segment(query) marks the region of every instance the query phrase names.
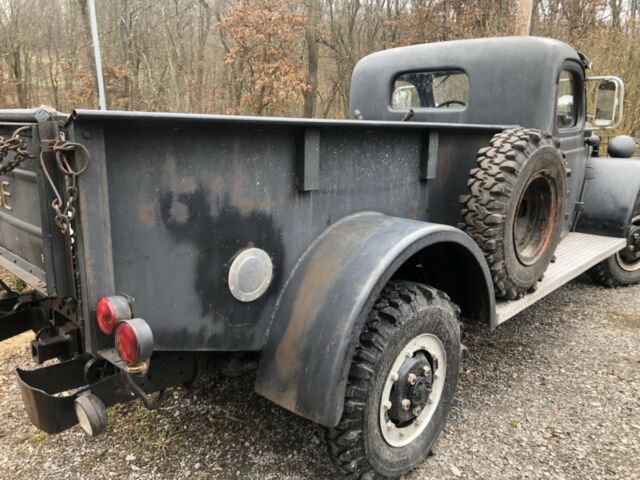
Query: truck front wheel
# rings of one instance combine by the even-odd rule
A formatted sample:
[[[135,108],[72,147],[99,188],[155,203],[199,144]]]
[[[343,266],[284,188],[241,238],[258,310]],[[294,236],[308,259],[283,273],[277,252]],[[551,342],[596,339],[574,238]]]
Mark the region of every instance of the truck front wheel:
[[[340,470],[355,479],[398,478],[421,463],[432,449],[446,421],[457,385],[460,354],[460,330],[458,322],[459,309],[443,292],[421,284],[393,280],[384,290],[370,313],[355,352],[348,379],[343,415],[338,425],[328,431],[327,438],[331,457]]]
[[[627,247],[613,256],[595,266],[588,272],[593,281],[603,286],[611,288],[632,285],[640,283],[640,194],[634,210],[633,216],[629,230]]]

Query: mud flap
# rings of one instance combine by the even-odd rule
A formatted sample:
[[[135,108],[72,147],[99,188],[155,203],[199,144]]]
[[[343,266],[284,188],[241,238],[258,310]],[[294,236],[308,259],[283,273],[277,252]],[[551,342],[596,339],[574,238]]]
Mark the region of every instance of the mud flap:
[[[69,361],[34,370],[16,370],[22,398],[30,420],[36,427],[50,434],[60,433],[78,423],[74,408],[75,398],[89,391],[101,399],[106,406],[132,399],[132,395],[127,390],[121,374],[112,375],[89,386],[85,380],[85,367],[92,357],[84,355]],[[73,390],[74,394],[60,395]]]
[[[108,362],[89,355],[82,355],[68,361],[33,370],[16,370],[22,398],[30,420],[36,427],[50,434],[62,432],[78,423],[74,406],[75,401],[80,395],[91,393],[102,401],[105,407],[137,399],[120,369],[112,368],[109,375],[96,378],[92,362],[103,362],[109,372]],[[130,376],[136,385],[147,394],[163,390],[169,387],[192,382],[203,370],[207,356],[177,352],[163,352],[152,357],[151,366],[143,376]],[[118,357],[115,352],[102,351],[112,357]]]

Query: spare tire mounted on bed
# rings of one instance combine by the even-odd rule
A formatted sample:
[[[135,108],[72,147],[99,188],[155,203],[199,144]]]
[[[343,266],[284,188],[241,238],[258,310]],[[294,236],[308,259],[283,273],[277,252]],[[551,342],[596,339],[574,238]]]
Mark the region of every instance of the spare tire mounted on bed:
[[[468,185],[470,194],[461,196],[463,222],[461,226],[478,244],[484,253],[491,271],[497,297],[509,299],[516,299],[533,290],[547,268],[561,239],[563,221],[566,207],[568,170],[561,152],[550,135],[533,129],[514,128],[503,131],[492,138],[490,146],[478,151],[478,167],[471,170]]]

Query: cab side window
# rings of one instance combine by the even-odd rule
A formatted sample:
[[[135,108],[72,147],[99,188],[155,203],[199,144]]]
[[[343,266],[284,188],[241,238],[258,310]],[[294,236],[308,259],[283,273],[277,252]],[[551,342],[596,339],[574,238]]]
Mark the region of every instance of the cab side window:
[[[560,76],[558,87],[556,114],[556,121],[558,128],[569,128],[575,126],[577,122],[577,102],[576,89],[577,81],[576,74],[569,70],[563,70]]]

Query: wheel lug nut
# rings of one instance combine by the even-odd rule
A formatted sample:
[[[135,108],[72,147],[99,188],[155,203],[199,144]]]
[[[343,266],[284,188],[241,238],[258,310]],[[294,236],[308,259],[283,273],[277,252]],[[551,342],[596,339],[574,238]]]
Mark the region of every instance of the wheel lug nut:
[[[412,412],[415,417],[419,416],[422,411],[422,408],[420,407],[415,407]]]
[[[425,376],[429,376],[431,372],[431,370],[429,366],[424,366],[423,368],[423,372]]]
[[[410,409],[411,401],[408,399],[403,399],[401,403],[403,410],[407,411]]]
[[[390,430],[395,426],[392,421],[388,421],[386,424],[387,429]]]
[[[398,375],[396,373],[392,373],[394,374],[391,374],[390,378],[392,382],[396,382],[398,379]]]
[[[415,385],[417,381],[417,377],[414,373],[410,373],[407,379],[409,384],[411,385]]]
[[[388,410],[391,409],[392,405],[392,402],[388,401],[386,401],[383,405],[384,410]]]

